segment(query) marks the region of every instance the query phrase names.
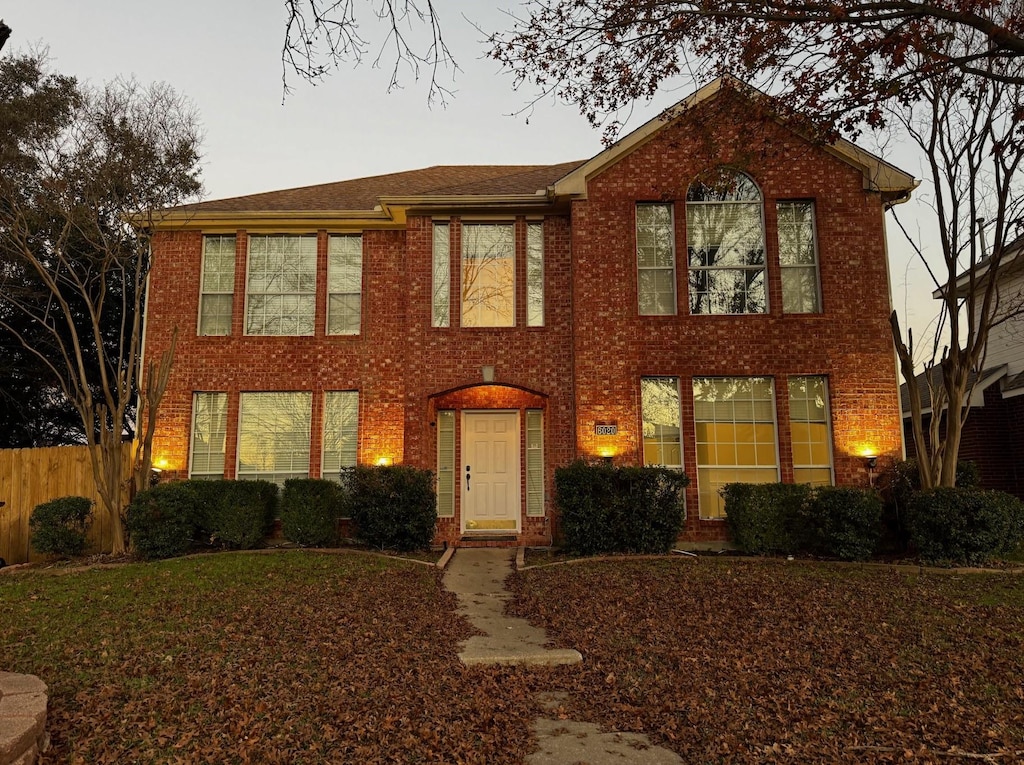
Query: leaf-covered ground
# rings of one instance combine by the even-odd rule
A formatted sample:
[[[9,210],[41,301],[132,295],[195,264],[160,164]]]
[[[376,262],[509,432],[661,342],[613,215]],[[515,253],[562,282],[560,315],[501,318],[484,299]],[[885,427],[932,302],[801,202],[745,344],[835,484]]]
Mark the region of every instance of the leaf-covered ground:
[[[364,555],[323,555],[297,552],[271,555],[220,555],[58,575],[27,574],[0,577],[0,669],[38,674],[49,684],[51,749],[41,762],[105,763],[188,762],[517,763],[531,745],[527,731],[536,710],[521,681],[507,671],[465,670],[458,661],[455,644],[471,632],[467,623],[455,615],[455,599],[444,591],[434,568]]]
[[[557,644],[578,648],[585,658],[581,667],[550,674],[550,688],[568,693],[562,712],[569,718],[600,723],[611,729],[641,731],[682,755],[685,762],[978,762],[987,753],[989,762],[1024,762],[1024,577],[1011,575],[911,575],[872,568],[757,560],[677,560],[587,562],[527,571],[510,580],[518,594],[513,610],[547,628]],[[949,756],[958,749],[974,757]]]
[[[690,762],[979,762],[1024,762],[1024,576],[922,575],[827,564],[750,560],[641,560],[589,561],[528,571],[509,580],[518,593],[513,609],[547,627],[556,642],[583,651],[582,666],[552,670],[464,669],[457,660],[457,643],[471,632],[433,568],[360,554],[325,555],[299,551],[269,555],[222,555],[52,575],[0,575],[0,668],[38,674],[49,684],[51,748],[43,763],[166,762],[521,763],[534,744],[529,731],[539,691],[561,692],[563,717],[646,733]],[[974,758],[949,757],[958,748]]]

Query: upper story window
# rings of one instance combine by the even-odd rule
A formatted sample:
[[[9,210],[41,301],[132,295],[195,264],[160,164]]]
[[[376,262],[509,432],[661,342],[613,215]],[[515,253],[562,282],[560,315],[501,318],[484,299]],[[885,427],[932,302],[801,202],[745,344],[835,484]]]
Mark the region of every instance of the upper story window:
[[[821,313],[821,304],[815,230],[815,210],[813,201],[782,201],[777,203],[778,232],[783,304],[783,312],[788,313]]]
[[[232,317],[235,270],[235,253],[236,241],[233,235],[204,236],[202,262],[200,308],[198,327],[198,334],[202,336],[225,336],[230,334]]]
[[[690,184],[686,203],[688,261],[689,267],[689,302],[691,314],[738,314],[767,312],[765,257],[765,242],[760,191],[749,177],[739,172],[724,169]]]
[[[358,235],[330,236],[328,250],[328,294],[326,335],[353,335],[359,333],[361,322],[362,262],[362,237]]]
[[[462,226],[461,313],[462,327],[511,327],[515,325],[515,261],[514,226],[510,224],[467,224]]]
[[[544,325],[544,264],[543,225],[539,223],[529,223],[527,227],[527,272],[526,276],[527,284],[527,325],[531,327],[539,327]]]
[[[431,327],[450,327],[450,290],[451,286],[450,265],[450,225],[434,223],[433,228],[432,261],[432,314]]]
[[[317,245],[317,236],[274,235],[270,236],[249,236],[248,271],[246,293],[246,335],[310,335],[314,334]]]
[[[668,204],[638,203],[636,207],[636,229],[639,314],[644,315],[671,315],[676,313],[676,290],[674,230],[672,206]]]

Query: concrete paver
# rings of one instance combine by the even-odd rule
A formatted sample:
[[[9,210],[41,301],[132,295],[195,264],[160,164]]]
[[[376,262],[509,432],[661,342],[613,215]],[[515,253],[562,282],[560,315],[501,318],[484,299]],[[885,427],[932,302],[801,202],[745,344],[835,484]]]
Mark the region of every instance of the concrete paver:
[[[559,665],[579,663],[583,658],[578,651],[571,649],[553,649],[545,647],[547,637],[544,630],[530,625],[525,619],[504,615],[505,602],[512,596],[504,589],[504,580],[511,573],[514,550],[506,548],[459,548],[447,566],[444,577],[445,587],[459,598],[460,610],[476,628],[485,633],[468,639],[458,655],[466,666],[484,664]]]

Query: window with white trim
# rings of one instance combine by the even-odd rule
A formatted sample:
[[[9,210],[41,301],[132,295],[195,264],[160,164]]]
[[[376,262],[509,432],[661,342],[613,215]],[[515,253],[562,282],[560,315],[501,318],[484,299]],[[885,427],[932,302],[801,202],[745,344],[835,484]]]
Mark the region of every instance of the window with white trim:
[[[672,315],[676,313],[676,285],[674,229],[672,206],[668,204],[638,203],[636,207],[636,235],[638,282],[638,310],[640,315]]]
[[[246,293],[246,335],[261,335],[305,336],[314,334],[317,245],[317,237],[284,235],[260,236],[254,235],[249,237],[248,271]]]
[[[827,379],[823,376],[795,376],[788,379],[791,436],[794,476],[794,482],[826,487],[833,484],[833,473]]]
[[[779,481],[778,467],[773,380],[765,377],[733,377],[729,378],[693,378],[693,388],[700,518],[721,519],[725,518],[724,502],[719,492],[722,486],[732,482],[755,483],[770,483]]]
[[[329,236],[328,253],[328,270],[326,335],[359,335],[361,322],[362,262],[362,235],[357,235]]]
[[[720,170],[715,173],[693,182],[688,190],[686,205],[689,276],[689,305],[691,314],[733,314],[766,313],[768,309],[766,286],[765,243],[761,192],[748,176],[732,170]]]
[[[528,223],[527,228],[527,268],[526,272],[527,290],[527,326],[536,327],[544,326],[544,264],[543,225],[539,223]]]
[[[450,290],[451,286],[450,263],[451,254],[450,247],[450,228],[448,224],[434,223],[433,228],[432,277],[432,327],[450,327]]]
[[[515,261],[514,228],[512,224],[464,224],[461,231],[462,241],[461,297],[461,327],[511,327],[515,325]]]
[[[784,201],[777,203],[778,232],[783,304],[783,313],[821,313],[821,303],[815,228],[815,209],[813,201]]]
[[[189,472],[189,479],[219,479],[224,477],[227,422],[227,394],[222,392],[196,392],[193,396],[193,409]]]
[[[454,476],[455,454],[455,412],[450,410],[442,410],[437,413],[438,451],[437,494],[437,508],[439,517],[454,517]]]
[[[225,336],[230,334],[232,320],[235,273],[235,260],[236,238],[232,235],[203,236],[203,247],[201,281],[200,310],[198,326],[198,336]]]
[[[643,377],[641,381],[642,436],[643,440],[643,461],[645,465],[675,468],[682,468],[681,427],[681,419],[679,381],[678,377]]]
[[[539,410],[526,410],[526,474],[527,496],[527,516],[538,517],[545,515],[544,490],[544,471],[543,448],[544,443],[543,426],[543,412]]]
[[[358,391],[327,391],[325,395],[322,446],[321,476],[326,479],[339,481],[342,469],[354,467],[357,463],[358,453],[358,420],[359,398]]]
[[[306,392],[259,392],[239,394],[238,479],[262,479],[281,484],[287,479],[309,476],[311,406],[313,394]]]

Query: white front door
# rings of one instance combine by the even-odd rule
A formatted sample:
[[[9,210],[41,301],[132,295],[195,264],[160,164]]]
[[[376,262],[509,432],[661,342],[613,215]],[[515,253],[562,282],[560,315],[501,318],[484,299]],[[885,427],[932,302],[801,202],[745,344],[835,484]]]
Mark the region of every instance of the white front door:
[[[489,411],[485,412],[464,412],[462,423],[462,490],[461,494],[462,524],[464,531],[519,531],[521,491],[520,443],[519,415],[518,411]]]

